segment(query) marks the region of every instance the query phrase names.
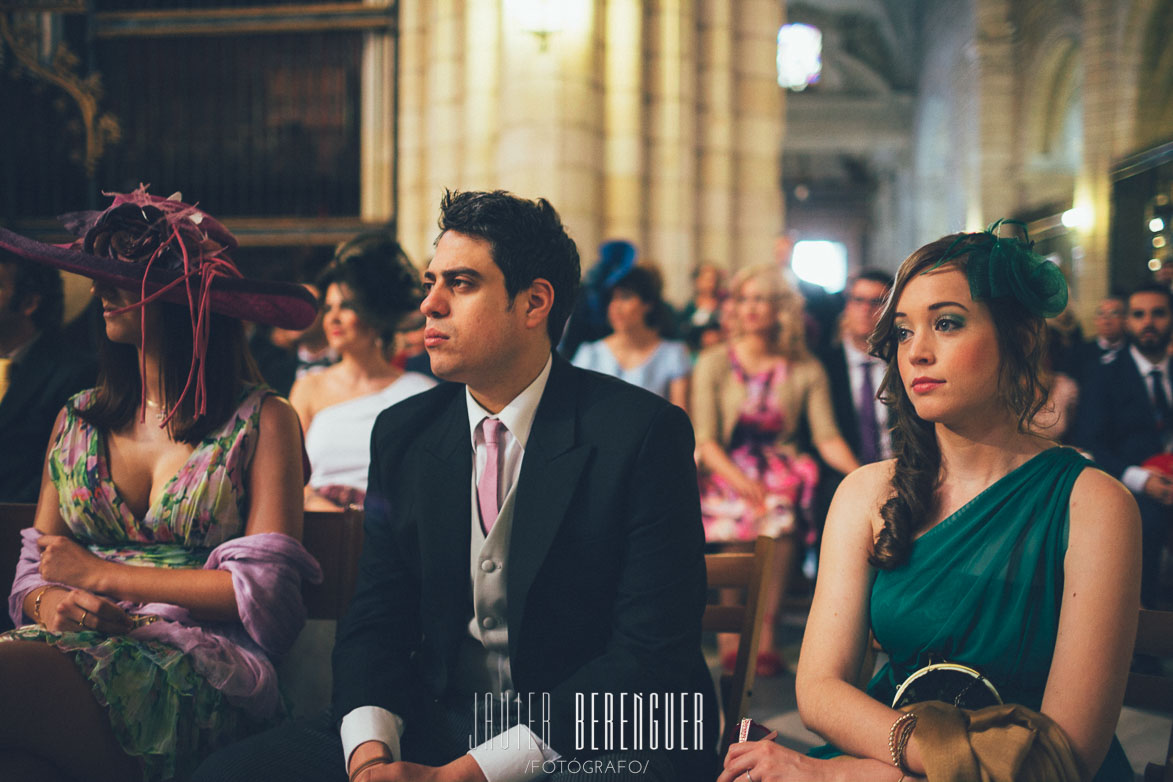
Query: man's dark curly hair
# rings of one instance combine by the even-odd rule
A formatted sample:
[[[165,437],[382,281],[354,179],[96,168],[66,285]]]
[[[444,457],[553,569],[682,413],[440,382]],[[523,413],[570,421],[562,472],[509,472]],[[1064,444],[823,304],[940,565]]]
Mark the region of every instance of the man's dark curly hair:
[[[501,190],[489,192],[446,191],[441,204],[441,214],[438,222],[441,232],[453,231],[489,242],[492,259],[504,274],[506,291],[511,299],[539,278],[547,280],[554,290],[554,300],[547,323],[547,330],[552,346],[557,344],[575,301],[581,275],[579,257],[575,243],[568,235],[555,208],[545,199],[530,201]]]

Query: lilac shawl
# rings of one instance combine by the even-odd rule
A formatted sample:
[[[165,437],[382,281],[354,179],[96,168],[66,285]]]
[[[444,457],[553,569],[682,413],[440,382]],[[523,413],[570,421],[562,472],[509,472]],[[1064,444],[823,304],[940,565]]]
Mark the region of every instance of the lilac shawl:
[[[199,622],[183,607],[162,603],[137,604],[123,600],[119,606],[133,614],[154,614],[161,620],[132,630],[128,636],[142,641],[157,640],[179,649],[190,657],[196,670],[231,701],[261,719],[275,715],[280,702],[275,669],[269,659],[288,651],[307,619],[300,591],[302,579],[319,584],[323,576],[319,565],[298,540],[280,533],[262,533],[230,539],[212,550],[203,568],[230,571],[241,622]],[[23,601],[32,590],[50,583],[40,577],[39,531],[29,528],[22,530],[22,551],[9,600],[9,613],[15,625],[25,624]]]

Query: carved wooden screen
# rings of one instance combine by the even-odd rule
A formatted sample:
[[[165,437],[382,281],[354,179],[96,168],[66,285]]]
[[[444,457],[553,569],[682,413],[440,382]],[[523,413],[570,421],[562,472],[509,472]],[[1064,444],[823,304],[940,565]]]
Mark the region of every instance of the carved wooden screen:
[[[160,195],[181,190],[187,200],[197,200],[218,216],[237,219],[229,224],[246,245],[326,244],[359,230],[364,212],[361,185],[363,98],[394,90],[393,81],[363,84],[363,57],[371,43],[394,45],[394,6],[331,2],[315,5],[195,0],[98,0],[95,12],[39,14],[11,10],[13,3],[37,4],[39,0],[0,0],[5,36],[0,42],[0,223],[35,231],[62,211],[103,204],[99,190],[128,190],[145,181]],[[92,92],[95,73],[102,87],[87,121],[80,93]],[[386,136],[373,142],[393,145],[394,118],[381,120]],[[60,42],[76,55],[76,62],[52,59]]]

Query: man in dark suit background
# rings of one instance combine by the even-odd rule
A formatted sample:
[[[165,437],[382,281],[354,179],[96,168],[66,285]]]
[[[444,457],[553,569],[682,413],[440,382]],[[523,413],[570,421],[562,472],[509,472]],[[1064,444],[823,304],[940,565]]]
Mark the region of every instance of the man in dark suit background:
[[[891,456],[891,445],[887,422],[887,409],[875,397],[886,368],[884,362],[868,354],[868,337],[875,326],[893,281],[889,273],[875,269],[864,269],[852,278],[840,324],[839,338],[820,357],[828,376],[837,427],[862,465]]]
[[[1170,339],[1173,334],[1173,294],[1164,286],[1149,284],[1136,289],[1128,298],[1126,321],[1128,345],[1117,352],[1114,358],[1091,369],[1081,397],[1073,442],[1091,452],[1099,466],[1122,481],[1133,493],[1141,512],[1143,540],[1142,604],[1153,608],[1158,597],[1160,556],[1173,514],[1173,478],[1157,469],[1143,465],[1153,455],[1173,453],[1173,390],[1169,352]]]
[[[579,276],[578,253],[549,203],[527,201],[499,192],[448,194],[444,199],[435,254],[425,274],[426,345],[436,376],[451,381],[387,409],[375,423],[359,584],[335,645],[333,719],[273,732],[214,755],[199,771],[200,779],[434,779],[704,780],[716,777],[717,706],[699,644],[706,580],[691,426],[681,410],[631,385],[574,368],[551,352],[574,300]],[[481,711],[487,704],[507,704],[507,717]]]
[[[45,454],[54,421],[68,398],[94,382],[94,363],[82,352],[66,350],[59,336],[63,310],[63,287],[59,272],[55,269],[12,256],[0,255],[0,444],[0,502],[35,502],[38,497]]]
[[[859,462],[865,464],[891,457],[891,440],[888,422],[888,409],[875,398],[886,369],[885,363],[869,355],[867,340],[877,321],[893,281],[892,275],[879,269],[864,268],[851,278],[837,336],[818,355],[826,371],[836,425]],[[819,459],[820,477],[816,500],[816,519],[821,526],[835,491],[844,476]],[[803,572],[810,578],[814,575],[814,555],[810,553]]]
[[[1097,304],[1094,317],[1094,326],[1095,336],[1079,346],[1075,358],[1078,371],[1078,379],[1082,385],[1087,382],[1097,370],[1098,365],[1110,362],[1119,351],[1127,347],[1126,315],[1128,307],[1128,296],[1114,294],[1105,297]]]

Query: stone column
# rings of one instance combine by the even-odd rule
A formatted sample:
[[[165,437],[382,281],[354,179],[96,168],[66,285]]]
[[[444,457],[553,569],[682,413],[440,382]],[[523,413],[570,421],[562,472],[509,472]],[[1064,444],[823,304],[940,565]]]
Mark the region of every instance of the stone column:
[[[782,16],[780,0],[699,3],[682,0],[556,0],[564,24],[544,41],[523,30],[511,0],[401,0],[400,234],[411,257],[423,260],[429,254],[442,189],[509,189],[524,197],[547,197],[561,213],[587,267],[595,260],[597,243],[608,238],[629,238],[664,270],[667,297],[679,303],[689,295],[688,271],[702,258],[733,266],[770,260],[773,238],[781,227],[780,160],[783,114],[781,92],[774,81],[774,41]]]

